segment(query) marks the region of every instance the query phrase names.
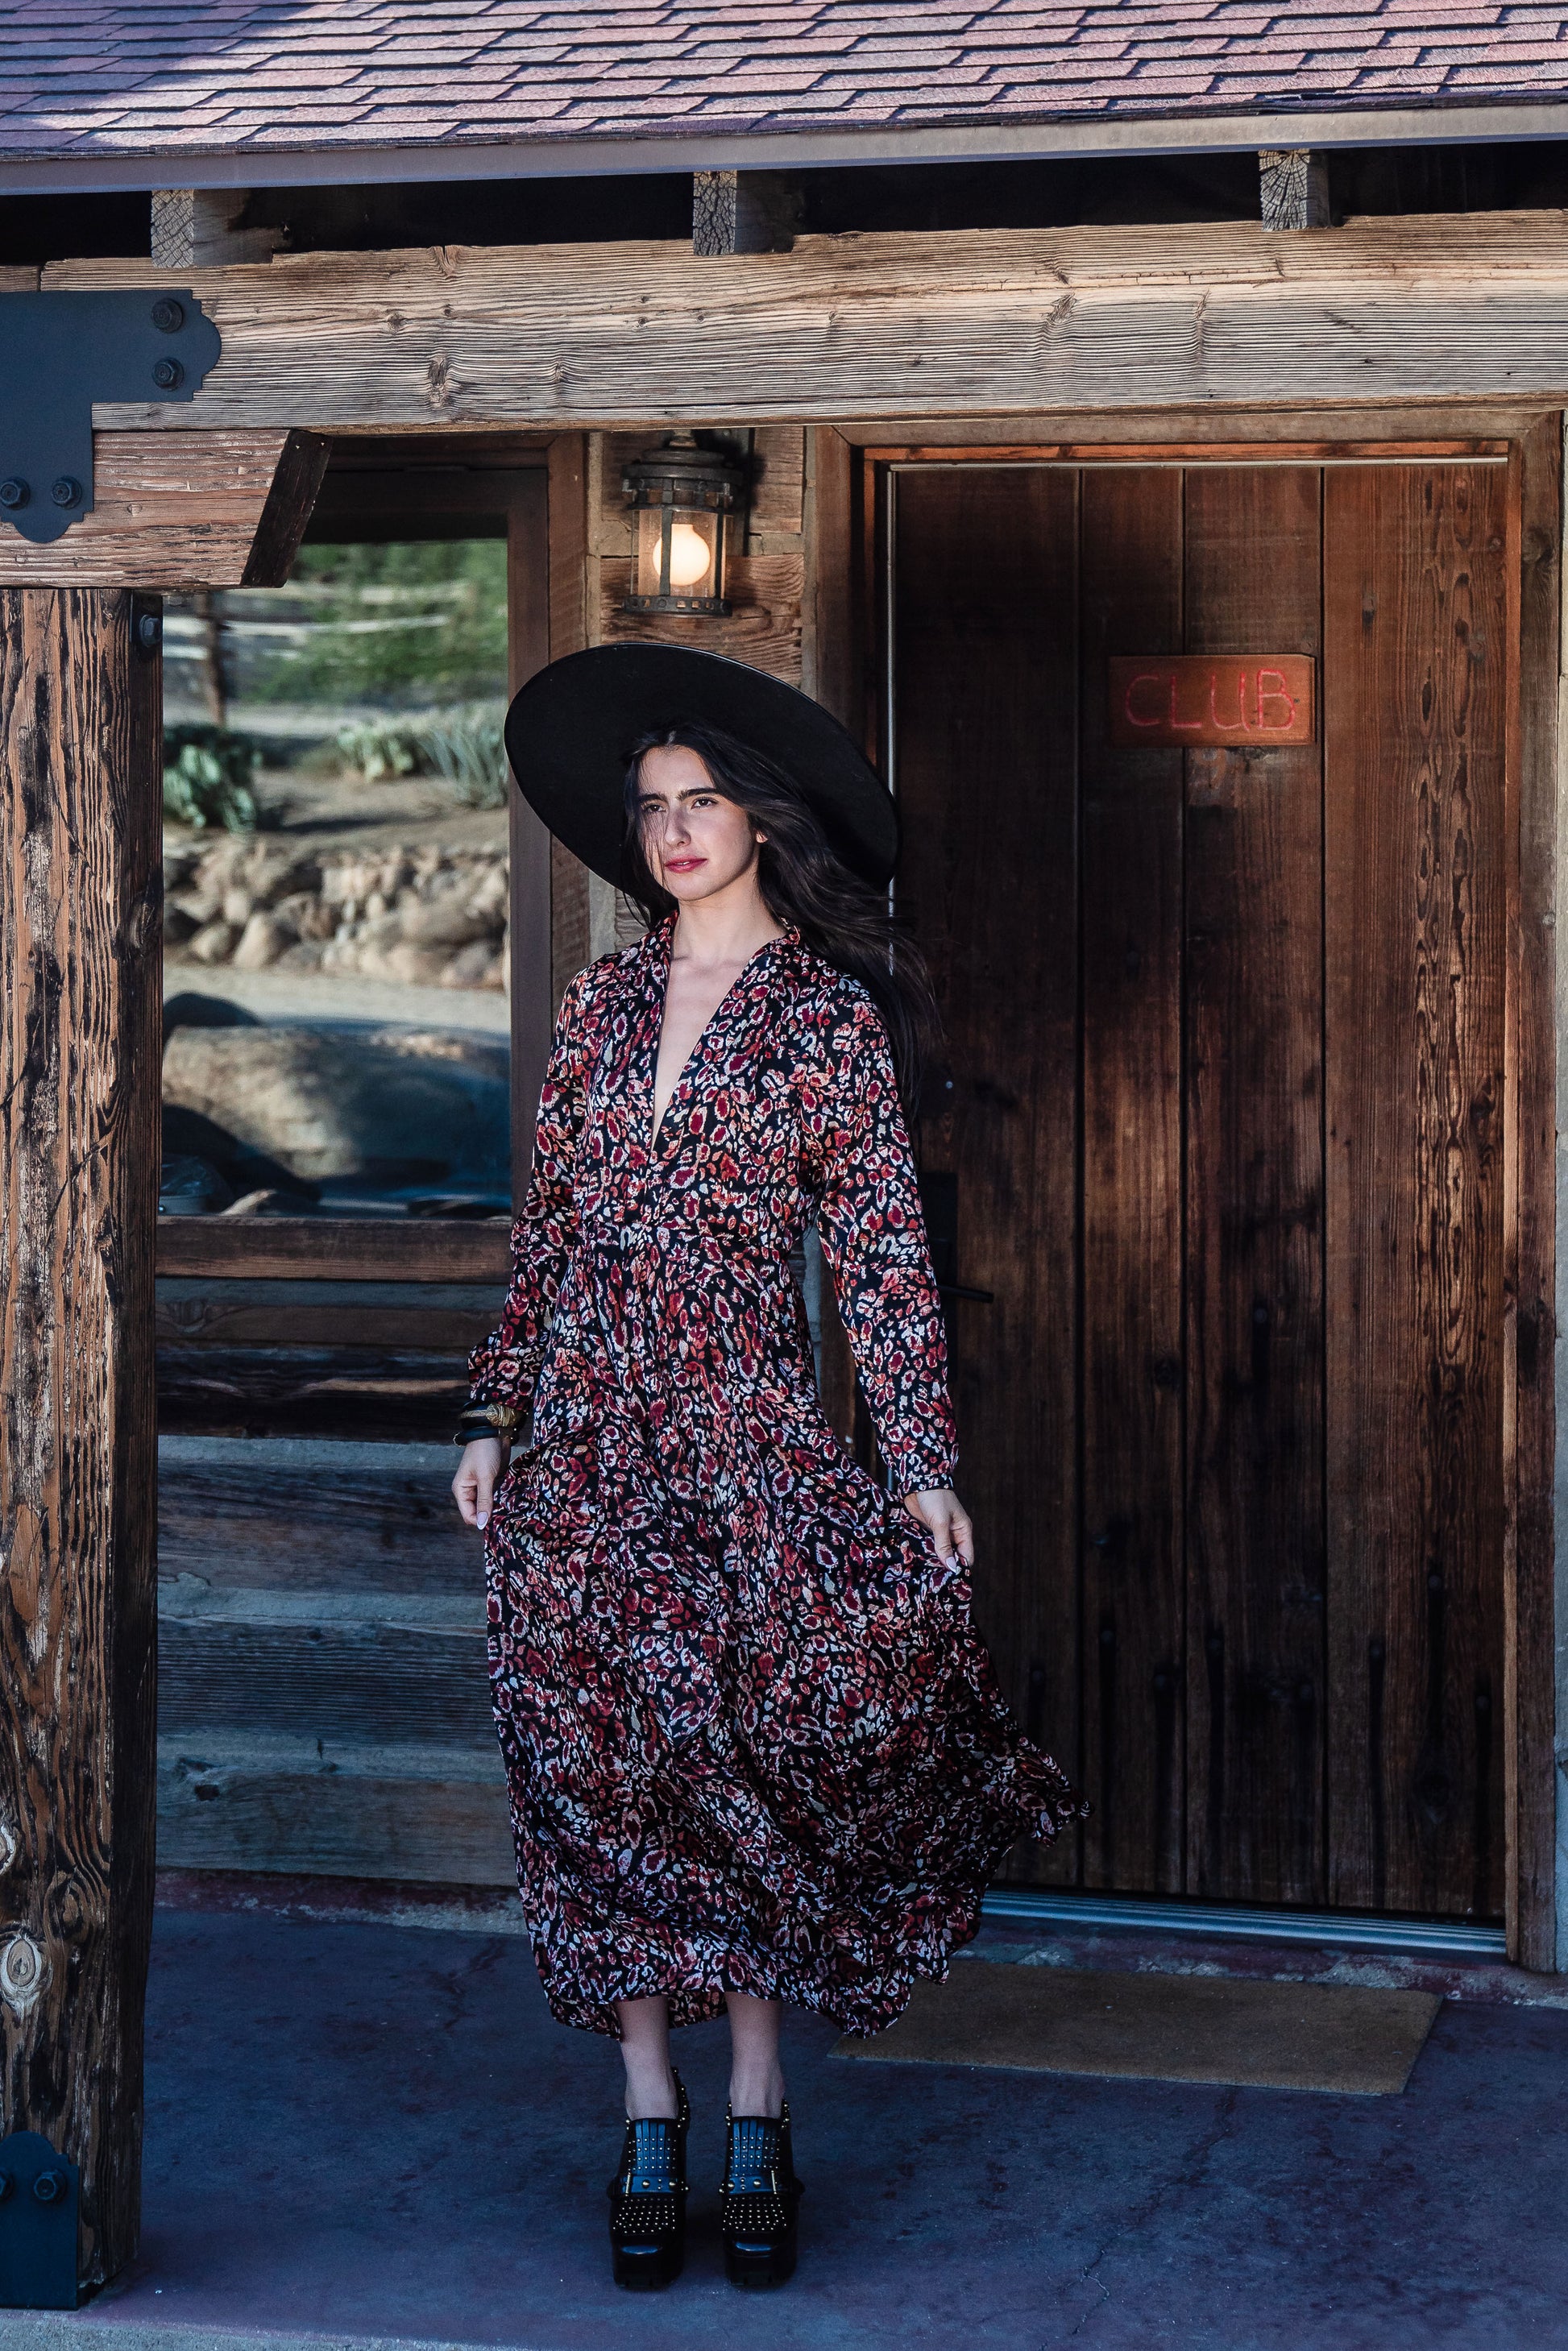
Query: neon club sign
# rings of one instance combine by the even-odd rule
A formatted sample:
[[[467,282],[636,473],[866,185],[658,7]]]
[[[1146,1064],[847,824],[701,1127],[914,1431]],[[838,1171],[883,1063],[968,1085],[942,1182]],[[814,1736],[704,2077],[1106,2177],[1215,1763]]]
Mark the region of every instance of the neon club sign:
[[[1315,662],[1309,656],[1281,654],[1117,656],[1109,662],[1109,727],[1111,743],[1117,747],[1241,747],[1257,749],[1313,743],[1316,738]]]

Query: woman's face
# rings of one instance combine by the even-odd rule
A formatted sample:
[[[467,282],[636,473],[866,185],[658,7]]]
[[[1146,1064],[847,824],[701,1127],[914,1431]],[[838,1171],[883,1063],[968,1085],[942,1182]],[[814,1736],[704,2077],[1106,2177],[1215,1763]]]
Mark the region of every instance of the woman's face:
[[[650,870],[671,897],[688,904],[709,898],[754,871],[760,840],[745,810],[716,789],[699,754],[684,746],[657,746],[643,754],[640,762],[638,800],[643,852]]]

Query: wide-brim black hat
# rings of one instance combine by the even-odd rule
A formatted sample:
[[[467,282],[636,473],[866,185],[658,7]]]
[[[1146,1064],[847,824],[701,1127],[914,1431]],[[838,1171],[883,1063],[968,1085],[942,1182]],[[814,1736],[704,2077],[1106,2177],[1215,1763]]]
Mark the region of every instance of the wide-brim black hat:
[[[513,699],[506,721],[506,747],[519,789],[552,833],[593,872],[617,885],[623,882],[624,781],[630,754],[639,739],[665,726],[696,721],[718,728],[770,758],[797,784],[843,863],[873,887],[884,887],[897,861],[898,824],[893,799],[853,739],[832,716],[803,693],[746,664],[715,654],[661,643],[622,643],[566,655],[535,675]]]

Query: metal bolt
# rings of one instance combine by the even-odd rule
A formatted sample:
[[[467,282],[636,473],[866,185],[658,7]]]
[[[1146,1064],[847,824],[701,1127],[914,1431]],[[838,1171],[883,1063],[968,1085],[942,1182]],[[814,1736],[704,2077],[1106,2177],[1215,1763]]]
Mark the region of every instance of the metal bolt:
[[[154,303],[152,312],[152,321],[155,329],[163,333],[172,334],[178,332],[183,327],[185,315],[183,306],[172,297],[164,297]]]
[[[161,647],[162,632],[162,616],[161,611],[143,609],[137,613],[135,621],[135,639],[140,649],[148,654],[155,652]]]
[[[168,390],[178,387],[183,381],[183,370],[178,360],[165,357],[154,363],[152,372],[154,383],[162,389]]]
[[[17,477],[8,477],[0,481],[0,509],[14,510],[23,507],[28,503],[30,496],[29,485],[24,480]]]
[[[52,500],[57,507],[68,508],[78,504],[82,496],[81,484],[72,476],[61,475],[52,484],[51,494]]]
[[[38,2175],[33,2183],[33,2193],[36,2199],[46,2205],[52,2204],[65,2198],[68,2189],[68,2181],[64,2172],[57,2170],[48,2170]]]

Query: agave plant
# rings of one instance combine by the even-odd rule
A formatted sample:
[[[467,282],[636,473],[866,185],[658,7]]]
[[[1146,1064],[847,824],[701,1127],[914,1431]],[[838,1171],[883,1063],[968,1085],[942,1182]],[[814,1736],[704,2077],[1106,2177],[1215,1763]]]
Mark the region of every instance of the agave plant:
[[[162,799],[164,816],[198,830],[216,825],[233,833],[256,831],[258,812],[251,783],[259,755],[250,737],[214,723],[177,726],[165,731]]]
[[[413,773],[421,766],[415,723],[408,720],[391,718],[358,721],[340,728],[336,737],[337,747],[346,763],[368,781],[377,781],[388,777],[401,777]]]
[[[508,768],[503,736],[504,705],[481,701],[429,714],[418,726],[418,740],[424,766],[450,784],[453,798],[462,805],[482,809],[497,809],[506,806]]]

